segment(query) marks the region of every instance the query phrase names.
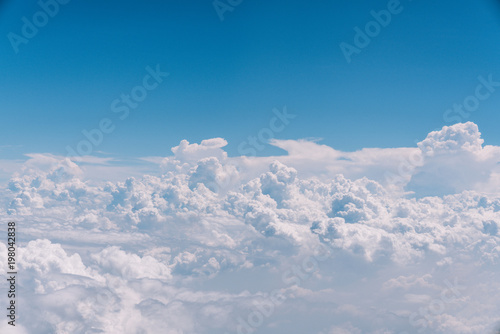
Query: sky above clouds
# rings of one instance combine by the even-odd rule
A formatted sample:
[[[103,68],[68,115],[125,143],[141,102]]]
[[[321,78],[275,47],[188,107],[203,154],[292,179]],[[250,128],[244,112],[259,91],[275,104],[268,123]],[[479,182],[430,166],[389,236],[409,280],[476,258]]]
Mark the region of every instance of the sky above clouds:
[[[500,74],[494,65],[499,52],[500,6],[496,1],[385,1],[257,2],[233,0],[199,1],[105,1],[20,3],[0,0],[0,87],[2,94],[0,133],[0,229],[7,232],[7,222],[16,221],[18,235],[18,320],[15,328],[0,320],[0,333],[26,334],[114,333],[220,334],[247,333],[378,334],[440,333],[495,334],[500,327],[499,304],[500,144],[499,125]],[[0,241],[0,277],[7,276],[7,244],[4,237]],[[49,12],[46,23],[28,27],[44,17],[42,6]],[[0,293],[0,305],[9,303],[4,292]],[[0,291],[8,289],[8,281],[1,279]]]

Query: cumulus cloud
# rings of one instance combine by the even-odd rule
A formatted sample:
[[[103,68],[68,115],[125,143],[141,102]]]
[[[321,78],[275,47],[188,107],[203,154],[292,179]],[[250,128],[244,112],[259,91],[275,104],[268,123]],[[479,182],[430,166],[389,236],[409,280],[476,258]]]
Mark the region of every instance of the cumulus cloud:
[[[499,172],[500,152],[499,147],[487,146],[483,148],[483,140],[476,124],[469,122],[445,127],[441,130],[432,132],[422,141],[418,145],[424,156],[425,164],[416,168],[407,189],[414,191],[421,196],[454,194],[466,190],[482,190],[493,191],[491,185],[498,188],[497,177]]]
[[[84,164],[112,165],[107,159],[76,161],[50,155],[32,154],[18,173],[13,175],[1,193],[3,230],[7,221],[16,221],[21,237],[19,242],[20,300],[25,318],[18,320],[26,333],[277,333],[281,332],[346,333],[489,333],[500,320],[498,313],[500,194],[498,190],[498,147],[485,146],[475,123],[464,123],[433,132],[415,147],[342,152],[313,141],[273,141],[289,153],[279,157],[229,158],[223,148],[228,143],[220,137],[193,144],[184,141],[172,149],[173,155],[156,160],[159,172],[114,182],[91,179]],[[7,247],[0,241],[0,274],[5,274]]]
[[[170,272],[170,268],[166,265],[159,262],[154,258],[150,256],[139,257],[138,255],[125,252],[115,246],[111,246],[92,256],[92,257],[105,272],[111,273],[127,279],[143,278],[162,279],[167,279],[171,278]]]

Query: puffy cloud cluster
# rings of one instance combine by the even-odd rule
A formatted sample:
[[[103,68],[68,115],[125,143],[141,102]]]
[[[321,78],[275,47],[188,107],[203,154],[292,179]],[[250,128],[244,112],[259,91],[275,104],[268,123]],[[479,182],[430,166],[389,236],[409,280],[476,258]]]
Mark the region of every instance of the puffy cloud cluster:
[[[483,146],[483,140],[480,136],[477,125],[471,122],[449,126],[445,126],[442,130],[432,132],[418,145],[424,156],[425,164],[416,168],[407,188],[421,195],[438,195],[451,194],[472,189],[494,193],[498,192],[500,148],[493,146]]]
[[[497,173],[498,147],[484,146],[476,125],[465,122],[431,133],[416,148],[370,149],[348,153],[306,141],[277,141],[273,144],[289,150],[284,157],[229,158],[222,148],[228,143],[219,137],[195,145],[184,141],[172,150],[175,155],[158,160],[162,173],[129,178],[121,182],[99,181],[86,176],[88,169],[81,163],[46,155],[31,155],[21,171],[12,177],[2,194],[2,222],[16,220],[21,238],[19,244],[20,304],[26,317],[18,321],[26,333],[305,333],[492,333],[498,321],[500,234],[500,192],[494,187]],[[0,263],[6,263],[6,245],[0,242]],[[318,256],[318,249],[328,250],[325,256]],[[0,265],[0,274],[5,274],[5,265]],[[481,192],[481,184],[491,184]]]
[[[437,154],[444,154],[449,155],[461,151],[467,151],[473,153],[481,151],[484,141],[481,137],[477,125],[471,122],[457,125],[443,127],[440,131],[434,131],[428,134],[427,138],[419,143],[418,144],[419,148],[423,151],[424,155],[429,156],[433,156]]]

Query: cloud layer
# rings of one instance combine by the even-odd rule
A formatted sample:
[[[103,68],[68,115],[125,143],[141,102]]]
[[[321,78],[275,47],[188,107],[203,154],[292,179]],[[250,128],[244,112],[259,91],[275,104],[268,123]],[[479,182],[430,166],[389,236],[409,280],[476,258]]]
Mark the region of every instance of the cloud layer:
[[[85,158],[85,163],[48,155],[32,154],[2,191],[2,229],[10,219],[17,222],[21,243],[18,257],[20,276],[19,324],[14,331],[1,322],[0,330],[15,333],[343,333],[492,333],[499,322],[500,200],[499,147],[484,146],[476,124],[468,122],[432,132],[414,148],[368,149],[346,153],[309,141],[275,140],[272,144],[289,152],[281,157],[229,157],[223,149],[227,142],[220,138],[205,140],[197,145],[182,141],[170,157],[144,159],[158,164],[158,172],[117,182],[93,179],[94,167],[105,171],[108,161]],[[0,242],[0,275],[6,273],[6,245]]]

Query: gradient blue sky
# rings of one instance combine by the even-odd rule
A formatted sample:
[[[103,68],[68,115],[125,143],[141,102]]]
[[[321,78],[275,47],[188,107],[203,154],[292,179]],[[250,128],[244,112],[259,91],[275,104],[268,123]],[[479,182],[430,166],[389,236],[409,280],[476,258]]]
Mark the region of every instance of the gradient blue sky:
[[[209,0],[199,1],[75,1],[60,7],[60,12],[25,45],[20,45],[18,55],[14,52],[7,37],[8,32],[20,34],[23,16],[31,17],[41,8],[35,3],[10,1],[0,2],[0,84],[1,91],[0,158],[11,158],[34,152],[65,154],[66,145],[74,145],[83,138],[81,130],[95,128],[103,117],[108,117],[116,121],[116,130],[105,137],[98,150],[122,156],[170,155],[170,148],[183,139],[195,142],[214,137],[224,137],[229,143],[227,149],[230,155],[236,155],[238,144],[268,125],[274,108],[286,106],[290,113],[298,115],[277,137],[281,139],[322,138],[321,142],[337,149],[352,151],[366,147],[388,147],[413,146],[430,131],[449,124],[442,119],[444,111],[474,92],[478,75],[500,79],[498,64],[500,52],[500,10],[492,0],[464,1],[401,1],[404,10],[348,64],[339,47],[340,42],[353,43],[355,26],[363,26],[371,20],[370,11],[385,9],[388,1],[337,0],[333,1],[244,1],[221,21]],[[109,108],[112,101],[141,82],[147,66],[157,65],[171,74],[125,121],[119,121]],[[500,145],[499,89],[467,119],[478,124],[486,143]],[[269,147],[258,153],[264,155],[280,153],[280,149]]]

